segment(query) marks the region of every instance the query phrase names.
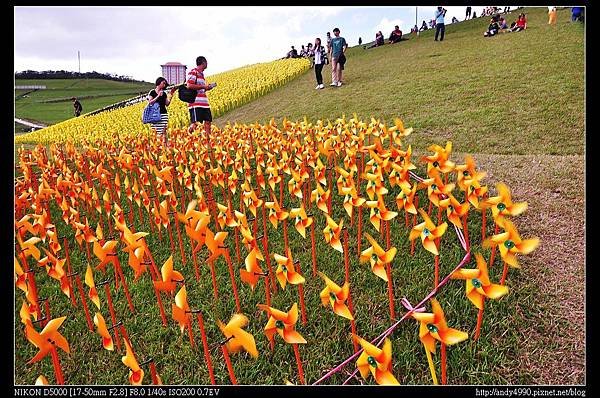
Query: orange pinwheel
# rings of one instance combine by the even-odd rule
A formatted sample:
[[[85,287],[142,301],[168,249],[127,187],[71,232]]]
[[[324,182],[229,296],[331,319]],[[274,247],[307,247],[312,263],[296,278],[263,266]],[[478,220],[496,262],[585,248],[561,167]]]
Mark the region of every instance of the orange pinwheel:
[[[323,273],[319,271],[318,274],[324,280],[326,284],[325,288],[320,293],[320,297],[322,304],[326,307],[330,306],[336,314],[350,320],[354,319],[350,311],[345,303],[349,295],[349,283],[347,282],[341,287],[331,280]]]
[[[191,327],[191,320],[190,309],[189,305],[187,301],[187,291],[185,285],[183,285],[175,297],[175,302],[172,306],[172,315],[173,319],[179,323],[180,329],[182,333],[186,327]]]
[[[23,270],[17,257],[15,255],[14,260],[15,283],[16,286],[24,292],[27,293],[28,289],[27,280],[27,275]]]
[[[173,269],[173,256],[171,255],[165,262],[161,268],[162,281],[152,281],[157,290],[162,291],[168,292],[172,294],[175,290],[177,286],[176,282],[183,282],[184,278],[181,273]]]
[[[445,148],[435,144],[428,147],[427,150],[436,152],[432,155],[424,156],[420,160],[427,162],[427,174],[431,176],[430,172],[434,169],[443,173],[448,173],[455,169],[455,163],[449,160],[449,158],[452,148],[452,141],[447,141]]]
[[[454,188],[454,183],[445,184],[441,179],[437,170],[434,168],[429,172],[430,178],[424,180],[419,184],[419,188],[427,187],[427,194],[430,201],[436,206],[440,206],[440,201],[447,198]]]
[[[85,277],[85,283],[90,289],[88,295],[91,301],[95,304],[98,309],[100,309],[100,303],[94,280],[92,270],[89,264],[87,266]]]
[[[355,207],[361,207],[365,203],[366,199],[359,197],[357,193],[356,189],[353,185],[352,187],[342,187],[339,192],[344,195],[343,206],[349,216],[352,217],[353,209]]]
[[[125,344],[126,348],[126,355],[121,358],[122,362],[129,368],[129,382],[133,385],[141,385],[144,377],[144,372],[139,365],[135,357],[135,355],[127,339],[124,339]]]
[[[229,322],[225,325],[219,319],[217,322],[219,328],[225,336],[227,340],[226,347],[229,353],[235,353],[244,350],[249,353],[252,357],[256,358],[258,357],[258,353],[253,335],[243,329],[243,327],[247,326],[249,322],[248,318],[242,314],[234,314]]]
[[[508,287],[491,283],[489,277],[487,264],[482,255],[478,253],[476,255],[477,269],[459,269],[451,275],[452,279],[466,279],[466,293],[467,297],[478,309],[482,310],[484,307],[484,298],[498,299],[508,293]]]
[[[220,231],[215,234],[208,228],[206,228],[205,235],[205,243],[211,254],[207,259],[209,263],[215,260],[226,253],[224,241],[228,235],[228,232]]]
[[[102,344],[105,349],[110,351],[114,350],[113,340],[108,330],[104,319],[101,313],[97,312],[94,316],[94,323],[97,328],[97,332],[102,338]]]
[[[313,221],[313,217],[308,217],[303,204],[298,208],[292,208],[289,213],[289,217],[294,219],[294,225],[297,231],[301,234],[303,238],[306,238],[306,232],[305,234],[306,229],[312,225]]]
[[[42,375],[39,375],[34,384],[35,385],[49,385],[49,383],[46,377]]]
[[[449,346],[468,339],[468,334],[459,330],[448,327],[445,318],[444,313],[438,301],[433,297],[431,301],[433,313],[417,312],[412,313],[413,318],[420,322],[419,337],[421,341],[429,352],[435,354],[436,350],[436,345],[435,341],[437,340]]]
[[[373,225],[377,231],[380,231],[381,220],[389,221],[396,217],[398,213],[387,209],[382,195],[378,194],[378,198],[377,201],[365,201],[366,206],[370,208],[370,220]]]
[[[292,257],[291,251],[288,247],[287,257],[285,257],[275,253],[273,255],[278,265],[275,273],[281,287],[285,290],[286,284],[288,282],[295,285],[305,283],[305,278],[297,272],[295,270],[294,263]]]
[[[363,350],[356,363],[358,369],[363,379],[367,380],[369,373],[374,377],[378,385],[399,385],[399,383],[391,372],[392,366],[391,362],[392,352],[392,345],[390,339],[386,338],[382,349],[377,348],[376,346],[361,338],[355,334],[351,335],[355,341],[360,344]]]
[[[388,191],[383,182],[383,178],[381,175],[381,171],[377,171],[379,172],[375,174],[365,172],[362,176],[367,180],[366,192],[368,196],[371,201],[375,198],[375,194],[380,195],[384,195],[388,193]],[[374,163],[374,167],[376,167],[377,163]]]
[[[27,339],[39,349],[38,353],[26,364],[32,364],[44,358],[55,346],[60,348],[65,352],[70,353],[69,345],[66,339],[57,331],[67,317],[65,315],[64,317],[56,318],[49,321],[39,334],[30,324],[25,324],[26,332],[25,332]]]
[[[435,240],[443,235],[448,227],[446,221],[438,226],[434,224],[423,209],[418,209],[425,222],[416,225],[410,232],[409,239],[411,241],[421,236],[422,243],[425,249],[435,255],[439,255],[438,249],[436,246]]]
[[[102,245],[96,239],[93,244],[93,252],[100,261],[100,262],[96,267],[96,269],[99,269],[103,272],[105,272],[106,266],[109,262],[111,262],[113,257],[109,255],[115,253],[115,248],[118,242],[113,240],[107,241]],[[98,224],[98,229],[100,226]],[[101,234],[101,228],[100,231]]]
[[[287,219],[289,215],[289,213],[281,209],[279,204],[273,193],[272,195],[273,201],[269,202],[265,202],[265,208],[269,209],[269,213],[268,218],[271,223],[276,230],[278,226],[278,222]]]
[[[23,242],[19,234],[17,234],[17,240],[22,251],[25,257],[26,258],[32,256],[39,261],[41,252],[40,254],[39,249],[34,245],[41,241],[41,239],[35,236],[28,239],[27,241]]]
[[[264,273],[258,264],[258,260],[265,261],[259,249],[255,246],[249,253],[245,260],[245,269],[240,269],[240,278],[243,282],[248,283],[251,287],[253,291],[258,280]]]
[[[389,132],[392,133],[392,137],[396,145],[401,145],[401,138],[405,137],[411,134],[413,130],[413,127],[408,128],[404,128],[404,125],[401,119],[395,117],[394,122],[395,125],[388,129]]]
[[[51,254],[47,249],[43,248],[44,252],[46,253],[46,257],[39,260],[39,265],[45,267],[48,275],[53,278],[60,281],[65,275],[64,266],[66,259],[60,259]]]
[[[302,190],[302,185],[303,181],[302,177],[300,173],[292,169],[291,172],[292,177],[288,182],[288,190],[290,194],[291,195],[295,196],[300,199],[304,198],[303,197]]]
[[[488,186],[481,186],[477,180],[472,179],[470,180],[465,180],[463,181],[467,189],[466,190],[467,200],[473,207],[477,209],[481,209],[480,203],[480,199],[484,197],[484,196],[488,191]]]
[[[343,223],[343,217],[340,221],[339,225],[332,219],[326,214],[327,221],[327,225],[323,230],[325,241],[331,245],[335,249],[342,253],[343,253],[343,247],[341,242],[340,237],[342,231]]]
[[[471,155],[465,155],[465,165],[456,165],[455,170],[457,173],[457,185],[461,190],[466,191],[473,180],[478,182],[486,176],[486,172],[477,172],[475,162]]]
[[[368,239],[372,246],[360,253],[360,263],[364,263],[370,261],[371,268],[374,274],[378,276],[387,282],[388,278],[385,269],[385,265],[391,262],[395,256],[397,251],[396,247],[392,247],[386,252],[367,232],[364,236]]]
[[[510,190],[506,184],[501,182],[496,185],[498,196],[491,197],[481,203],[483,208],[491,207],[494,220],[496,220],[500,217],[511,216],[515,216],[524,212],[527,208],[527,202],[513,203]]]
[[[401,185],[401,190],[396,198],[396,203],[399,210],[404,209],[406,213],[417,214],[417,210],[414,203],[417,187],[418,184],[414,183],[411,190],[410,183],[407,188]]]
[[[274,336],[277,332],[287,343],[293,344],[306,343],[306,341],[295,329],[295,325],[298,319],[298,312],[297,303],[294,303],[291,309],[287,313],[271,307],[261,304],[257,305],[259,309],[266,311],[269,316],[268,321],[264,329],[265,334],[270,341],[274,342]]]
[[[327,214],[329,214],[329,210],[327,204],[329,199],[330,193],[330,189],[325,191],[320,184],[316,184],[316,188],[311,192],[311,203],[316,202],[317,207],[322,211]]]
[[[256,217],[257,208],[263,205],[263,200],[259,199],[255,191],[251,188],[249,186],[245,180],[245,189],[243,193],[243,200],[245,205],[252,213]]]
[[[230,208],[219,203],[217,205],[219,212],[217,216],[217,220],[222,230],[226,224],[230,228],[238,226],[236,219],[231,212]]]
[[[522,240],[515,226],[510,220],[500,218],[498,224],[506,231],[496,235],[494,235],[483,242],[483,247],[492,247],[497,245],[501,254],[502,259],[509,265],[513,267],[520,267],[517,259],[516,254],[528,254],[537,248],[539,244],[539,238],[536,237],[531,239]]]
[[[441,200],[439,204],[441,208],[446,208],[447,217],[449,221],[457,227],[461,229],[463,228],[461,219],[464,215],[468,213],[469,207],[470,207],[469,202],[461,203],[450,193],[446,199]]]

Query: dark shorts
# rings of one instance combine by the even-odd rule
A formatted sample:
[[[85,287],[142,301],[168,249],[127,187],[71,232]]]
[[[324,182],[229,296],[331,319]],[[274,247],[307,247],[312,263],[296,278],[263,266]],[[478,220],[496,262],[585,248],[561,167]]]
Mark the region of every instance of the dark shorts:
[[[199,122],[206,122],[204,121],[212,122],[212,115],[210,109],[211,108],[196,107],[194,108],[189,108],[190,119],[190,123]]]

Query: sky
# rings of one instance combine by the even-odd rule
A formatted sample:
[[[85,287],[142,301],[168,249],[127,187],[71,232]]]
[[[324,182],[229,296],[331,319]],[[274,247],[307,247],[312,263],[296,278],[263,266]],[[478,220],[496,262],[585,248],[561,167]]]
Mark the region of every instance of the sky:
[[[161,75],[161,63],[178,62],[188,66],[188,71],[195,66],[196,57],[203,54],[208,62],[206,76],[257,63],[283,58],[293,45],[298,49],[319,37],[325,42],[327,33],[337,26],[350,46],[356,46],[360,36],[364,44],[374,41],[375,33],[381,30],[386,40],[396,24],[407,34],[415,23],[415,8],[418,13],[418,25],[433,18],[436,7],[397,7],[255,6],[241,7],[221,6],[187,7],[180,6],[158,7],[99,7],[15,6],[14,11],[14,72],[29,70],[56,70],[79,71],[78,50],[80,54],[81,73],[93,71],[132,77],[137,80],[153,82]],[[455,16],[461,21],[465,18],[465,6],[447,7],[446,24]],[[484,7],[472,7],[479,16]]]

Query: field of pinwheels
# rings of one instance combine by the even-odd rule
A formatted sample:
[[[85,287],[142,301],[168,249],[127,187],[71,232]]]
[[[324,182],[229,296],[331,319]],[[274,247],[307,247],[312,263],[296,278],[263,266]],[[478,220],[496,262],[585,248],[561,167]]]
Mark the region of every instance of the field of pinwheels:
[[[16,372],[18,383],[32,383],[42,374],[50,383],[103,384],[138,383],[201,384],[364,383],[476,383],[483,363],[479,356],[502,357],[498,330],[503,320],[503,298],[509,291],[510,268],[518,267],[518,256],[530,253],[538,244],[537,238],[521,237],[510,219],[526,210],[526,203],[513,203],[509,188],[502,184],[491,190],[481,182],[486,173],[478,169],[471,157],[451,161],[452,144],[430,146],[428,155],[414,160],[407,140],[411,131],[398,119],[392,127],[380,122],[341,118],[332,123],[307,121],[227,126],[214,132],[209,146],[202,131],[171,130],[173,147],[161,148],[148,137],[125,137],[117,144],[101,140],[78,147],[63,143],[19,151],[19,177],[15,184],[16,218],[15,274],[21,326],[16,341]]]
[[[582,167],[583,127],[581,32],[574,26],[548,27],[545,11],[528,10],[532,28],[523,34],[472,43],[485,21],[475,20],[447,27],[449,54],[431,47],[434,41],[408,40],[401,49],[350,50],[349,61],[361,61],[362,68],[349,67],[345,74],[349,84],[314,99],[313,75],[305,73],[278,90],[216,118],[209,147],[202,129],[190,135],[182,125],[171,125],[172,146],[163,149],[138,122],[141,108],[108,118],[101,127],[71,124],[69,130],[19,139],[15,173],[15,383],[24,384],[39,382],[74,384],[335,384],[570,384],[584,381],[584,299]],[[507,92],[520,92],[518,99],[487,95],[488,79],[473,79],[465,85],[460,64],[450,62],[450,55],[468,65],[474,76],[500,76],[506,65],[471,50],[480,46],[486,54],[501,50],[515,55],[510,64],[518,77],[506,81]],[[406,70],[391,83],[384,69],[408,56],[420,60],[420,69]],[[418,96],[424,85],[447,87],[443,95]],[[370,78],[370,89],[357,96],[353,82]],[[446,64],[445,74],[432,76],[442,59]],[[397,119],[400,108],[408,126]]]

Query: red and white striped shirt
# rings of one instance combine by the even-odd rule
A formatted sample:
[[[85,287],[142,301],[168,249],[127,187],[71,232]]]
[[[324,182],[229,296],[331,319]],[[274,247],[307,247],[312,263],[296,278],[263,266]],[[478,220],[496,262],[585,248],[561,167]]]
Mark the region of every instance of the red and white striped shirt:
[[[210,108],[205,89],[201,89],[197,90],[197,94],[194,102],[188,104],[188,108],[194,108],[199,107],[206,108]],[[201,85],[205,86],[206,82],[203,73],[196,68],[194,68],[188,73],[187,78],[187,83]]]

